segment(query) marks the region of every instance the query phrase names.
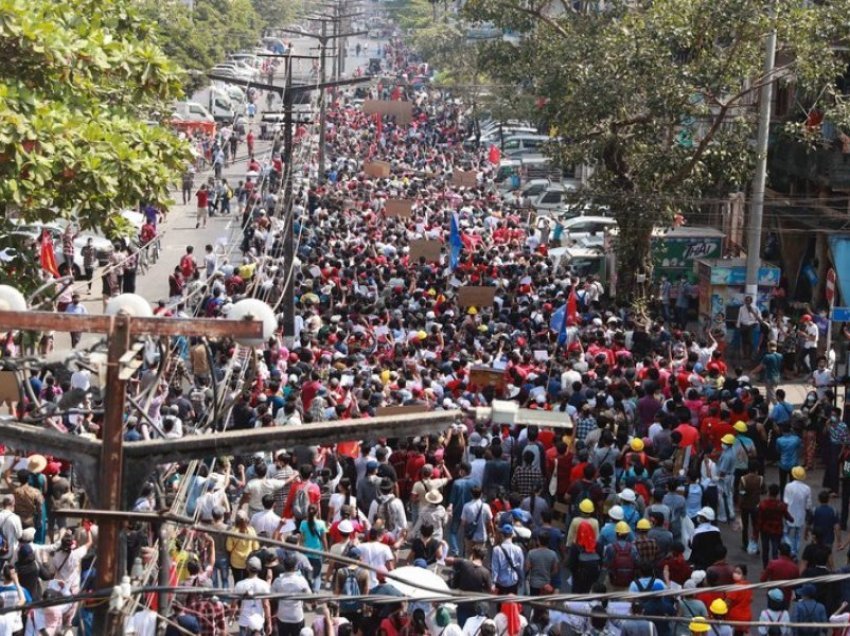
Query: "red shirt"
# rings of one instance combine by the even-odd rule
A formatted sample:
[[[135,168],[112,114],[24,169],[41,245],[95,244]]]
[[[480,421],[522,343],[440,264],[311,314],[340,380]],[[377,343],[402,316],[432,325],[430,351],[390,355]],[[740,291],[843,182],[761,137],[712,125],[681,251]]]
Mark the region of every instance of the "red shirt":
[[[692,447],[694,452],[698,451],[699,433],[696,428],[688,424],[682,423],[673,430],[680,433],[682,437],[681,446],[684,448],[688,446]]]
[[[781,555],[779,557],[770,561],[761,576],[761,582],[797,579],[799,576],[799,566],[791,558]],[[791,600],[792,588],[782,588],[786,598],[786,602]]]
[[[207,190],[199,190],[196,194],[198,208],[206,208],[208,205],[208,194],[209,194]]]

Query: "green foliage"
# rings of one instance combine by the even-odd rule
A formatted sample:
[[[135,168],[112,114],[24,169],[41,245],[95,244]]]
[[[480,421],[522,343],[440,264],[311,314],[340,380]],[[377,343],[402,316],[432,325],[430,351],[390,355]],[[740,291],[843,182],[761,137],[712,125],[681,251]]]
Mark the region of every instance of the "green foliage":
[[[204,74],[212,67],[226,59],[226,53],[256,47],[261,31],[266,23],[255,8],[255,4],[268,5],[268,11],[272,10],[276,2],[260,2],[254,3],[250,0],[194,0],[194,9],[190,12],[182,2],[163,3],[156,0],[142,0],[139,4],[143,16],[154,24],[166,55],[188,73],[184,79],[184,89],[190,94],[207,83]]]
[[[254,9],[261,19],[266,27],[283,27],[292,22],[295,18],[297,13],[295,3],[290,0],[252,0]]]
[[[0,48],[4,62],[0,67],[0,214],[0,249],[14,245],[8,218],[14,213],[30,223],[75,215],[81,227],[116,235],[125,230],[118,212],[146,200],[162,203],[169,202],[168,188],[189,155],[187,146],[152,118],[158,113],[170,112],[168,104],[181,96],[178,74],[159,47],[149,25],[138,17],[127,0],[0,0]]]
[[[583,11],[572,11],[572,4],[538,0],[470,0],[465,9],[470,19],[486,20],[524,34],[518,46],[503,42],[488,44],[491,73],[528,95],[547,100],[540,114],[561,133],[563,141],[551,148],[566,164],[588,163],[596,169],[584,196],[610,205],[620,225],[620,278],[628,290],[634,273],[649,270],[649,235],[654,226],[667,223],[675,212],[693,212],[705,198],[725,196],[729,191],[747,187],[754,161],[752,145],[756,123],[755,104],[760,86],[767,81],[794,82],[800,107],[823,109],[834,122],[847,122],[846,100],[834,90],[834,79],[844,72],[848,59],[831,44],[846,41],[846,21],[850,0],[816,3],[776,0],[774,16],[767,13],[763,3],[746,0],[606,0],[604,11],[598,11],[598,2],[585,2]],[[776,28],[781,45],[775,75],[763,76],[763,44],[770,30]]]

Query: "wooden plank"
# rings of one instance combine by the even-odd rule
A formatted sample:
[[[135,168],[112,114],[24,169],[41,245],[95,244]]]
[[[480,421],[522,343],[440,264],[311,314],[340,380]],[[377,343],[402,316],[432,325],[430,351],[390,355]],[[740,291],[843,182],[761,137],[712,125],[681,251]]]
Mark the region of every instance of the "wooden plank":
[[[163,318],[157,317],[145,318],[133,317],[131,324],[132,335],[170,336],[189,335],[203,335],[209,337],[217,337],[228,336],[244,338],[262,338],[262,324],[258,321],[239,321],[202,318]],[[0,330],[21,329],[37,331],[47,331],[101,333],[108,333],[111,329],[113,316],[103,315],[82,315],[35,311],[20,312],[0,311]]]
[[[396,217],[407,218],[412,216],[413,200],[405,199],[388,199],[385,204],[384,209],[384,215],[388,218],[394,218]]]
[[[188,436],[178,439],[160,439],[147,441],[129,442],[124,443],[125,457],[134,460],[135,471],[127,464],[128,474],[136,474],[141,467],[212,455],[224,452],[228,454],[246,454],[286,446],[328,445],[343,441],[382,437],[403,437],[443,432],[462,415],[461,411],[451,410],[351,420],[341,420],[286,427],[277,427],[219,432]]]
[[[373,161],[371,162],[364,163],[363,170],[366,175],[373,178],[388,178],[391,173],[391,164],[383,161]]]
[[[464,286],[459,288],[458,293],[458,305],[465,308],[472,306],[479,308],[492,306],[494,302],[496,287],[490,286]]]
[[[376,415],[379,417],[385,417],[421,413],[429,412],[430,408],[425,403],[420,405],[415,405],[379,407],[376,411]]]
[[[428,261],[439,261],[441,256],[442,246],[442,241],[435,239],[417,239],[411,241],[409,247],[409,262],[413,264],[418,263],[420,258],[423,257]]]

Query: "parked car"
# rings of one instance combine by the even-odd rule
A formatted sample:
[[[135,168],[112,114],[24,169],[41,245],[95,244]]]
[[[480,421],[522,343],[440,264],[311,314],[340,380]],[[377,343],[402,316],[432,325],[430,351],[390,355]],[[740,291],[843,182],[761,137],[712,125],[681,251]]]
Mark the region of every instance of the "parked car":
[[[519,189],[502,194],[502,198],[505,203],[521,207],[525,207],[529,205],[552,186],[551,180],[546,179],[532,179],[523,184]]]
[[[549,137],[545,135],[524,133],[522,134],[515,134],[504,138],[501,144],[502,153],[510,157],[514,157],[531,154],[539,154],[545,144],[551,141]]]
[[[566,201],[566,193],[569,191],[574,191],[578,189],[578,184],[571,182],[555,183],[547,187],[532,203],[532,207],[536,210],[538,214],[547,214],[551,216],[556,216],[564,209]]]
[[[610,217],[600,216],[578,216],[558,223],[559,228],[555,230],[555,239],[560,238],[560,244],[566,246],[574,245],[580,242],[582,239],[594,236],[602,236],[606,230],[616,226],[616,220]]]

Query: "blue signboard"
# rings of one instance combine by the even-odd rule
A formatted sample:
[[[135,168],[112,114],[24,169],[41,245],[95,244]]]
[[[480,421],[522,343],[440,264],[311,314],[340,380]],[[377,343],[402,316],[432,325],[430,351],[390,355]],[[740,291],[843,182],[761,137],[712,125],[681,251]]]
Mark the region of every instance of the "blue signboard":
[[[832,322],[850,322],[850,307],[834,307],[832,310]]]

